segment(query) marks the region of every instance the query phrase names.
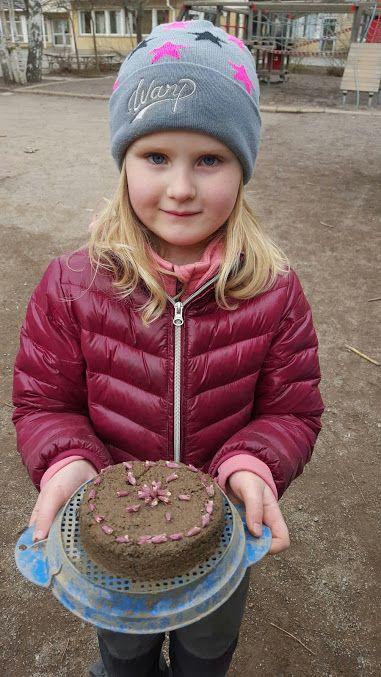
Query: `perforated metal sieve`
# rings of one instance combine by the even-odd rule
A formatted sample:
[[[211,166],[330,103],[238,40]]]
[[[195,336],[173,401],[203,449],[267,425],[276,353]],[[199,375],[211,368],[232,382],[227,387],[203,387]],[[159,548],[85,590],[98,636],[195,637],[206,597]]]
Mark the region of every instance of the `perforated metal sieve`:
[[[138,634],[164,632],[193,623],[214,610],[226,601],[238,586],[244,575],[247,567],[258,561],[268,552],[271,542],[271,531],[264,525],[262,538],[254,538],[246,528],[243,506],[234,506],[224,494],[224,507],[225,523],[217,549],[210,558],[181,576],[149,581],[143,581],[113,576],[90,559],[81,544],[77,511],[86,487],[87,481],[73,495],[57,515],[46,540],[33,543],[33,526],[24,531],[17,543],[15,553],[16,564],[21,573],[31,582],[50,589],[55,597],[68,609],[81,618],[97,626],[115,631]]]
[[[158,592],[171,590],[195,581],[210,571],[220,561],[231,541],[232,527],[232,514],[228,499],[224,501],[225,524],[218,547],[209,559],[181,576],[153,581],[138,581],[134,579],[119,578],[108,573],[91,560],[81,545],[80,541],[79,524],[75,516],[85,491],[84,486],[71,500],[63,514],[61,532],[64,551],[74,566],[92,582],[110,590],[130,592],[138,594],[145,594],[149,592]]]

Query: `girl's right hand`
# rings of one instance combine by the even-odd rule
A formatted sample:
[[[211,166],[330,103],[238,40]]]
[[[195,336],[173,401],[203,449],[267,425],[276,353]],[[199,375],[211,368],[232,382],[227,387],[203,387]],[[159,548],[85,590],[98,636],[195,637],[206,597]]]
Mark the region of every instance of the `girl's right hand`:
[[[74,461],[57,471],[41,490],[31,515],[29,526],[35,525],[33,541],[41,540],[47,537],[51,526],[57,513],[70,497],[82,484],[96,476],[98,473],[94,466],[88,461],[84,459]]]

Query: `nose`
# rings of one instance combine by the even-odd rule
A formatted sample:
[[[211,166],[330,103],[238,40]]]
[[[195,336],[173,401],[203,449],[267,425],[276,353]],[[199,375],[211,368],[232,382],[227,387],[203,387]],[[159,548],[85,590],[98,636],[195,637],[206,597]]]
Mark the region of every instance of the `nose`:
[[[194,198],[196,194],[196,189],[192,175],[192,173],[186,168],[181,169],[177,168],[170,176],[167,187],[167,196],[180,202]]]

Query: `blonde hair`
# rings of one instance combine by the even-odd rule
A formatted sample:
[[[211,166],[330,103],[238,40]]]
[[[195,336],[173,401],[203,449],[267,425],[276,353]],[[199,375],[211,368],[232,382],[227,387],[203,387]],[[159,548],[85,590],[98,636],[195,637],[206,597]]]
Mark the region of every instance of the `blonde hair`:
[[[96,272],[100,268],[111,272],[113,276],[113,284],[119,297],[125,298],[133,292],[140,279],[144,282],[150,293],[150,297],[144,305],[139,308],[143,323],[147,325],[162,315],[167,305],[167,294],[158,279],[157,273],[176,275],[156,266],[149,253],[151,244],[150,231],[139,221],[130,203],[125,165],[124,160],[116,190],[111,200],[91,225],[91,233],[88,245],[90,261]],[[239,304],[229,305],[227,297],[240,301],[251,298],[270,289],[279,274],[287,273],[289,269],[289,261],[283,252],[261,228],[245,197],[242,177],[235,205],[227,221],[220,228],[224,250],[224,254],[215,288],[216,303],[221,307],[230,310],[235,310]],[[210,239],[216,236],[214,232]]]

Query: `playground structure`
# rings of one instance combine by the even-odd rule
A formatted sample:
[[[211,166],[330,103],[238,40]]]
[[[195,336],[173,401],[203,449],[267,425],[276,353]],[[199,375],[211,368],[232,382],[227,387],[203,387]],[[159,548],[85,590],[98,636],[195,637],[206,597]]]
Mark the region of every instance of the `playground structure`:
[[[290,63],[337,67],[343,68],[346,63],[351,43],[381,42],[381,3],[373,1],[358,1],[352,5],[346,2],[335,2],[269,1],[250,2],[240,1],[229,3],[210,0],[196,0],[190,4],[184,4],[176,20],[202,17],[209,20],[240,38],[251,51],[255,60],[259,79],[265,83],[286,82],[289,76]],[[369,67],[374,68],[370,62]]]
[[[357,108],[359,105],[360,92],[368,92],[368,106],[371,106],[374,95],[378,93],[378,102],[381,94],[380,88],[381,72],[381,42],[379,43],[352,43],[349,52],[347,62],[340,86],[343,96],[343,106],[346,102],[346,98],[348,91],[356,92]]]

